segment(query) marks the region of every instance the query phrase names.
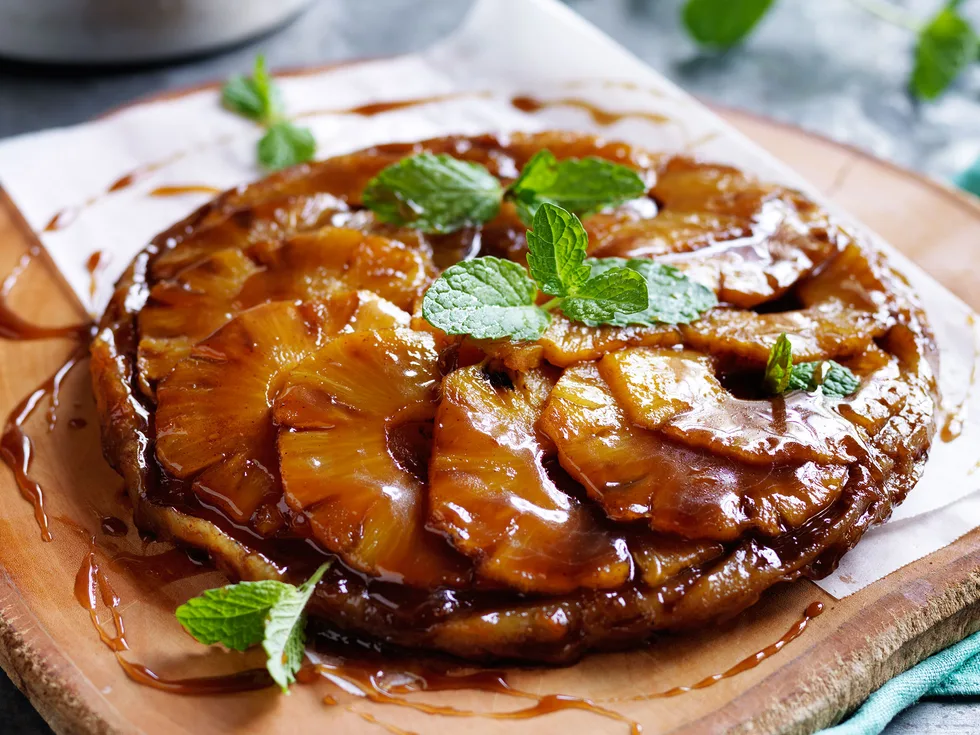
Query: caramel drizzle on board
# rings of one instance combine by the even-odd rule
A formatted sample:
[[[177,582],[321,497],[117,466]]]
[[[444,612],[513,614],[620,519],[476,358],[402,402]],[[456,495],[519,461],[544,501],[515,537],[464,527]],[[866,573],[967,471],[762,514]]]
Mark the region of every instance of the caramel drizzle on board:
[[[967,323],[971,328],[973,335],[974,358],[966,391],[958,403],[950,406],[944,405],[940,406],[939,415],[945,417],[939,434],[942,441],[950,442],[961,436],[966,420],[969,403],[975,389],[980,369],[980,330],[977,325],[975,316],[971,313],[968,317]]]
[[[331,683],[339,691],[373,703],[406,708],[429,715],[455,717],[477,717],[498,720],[523,720],[567,710],[577,710],[625,723],[631,735],[640,735],[643,727],[637,722],[603,704],[640,701],[671,697],[707,688],[756,667],[776,654],[803,634],[813,620],[824,611],[824,603],[814,602],[807,607],[803,615],[777,641],[754,653],[722,672],[707,677],[689,686],[679,686],[660,692],[603,700],[596,700],[564,694],[534,694],[511,687],[505,671],[486,669],[456,674],[451,668],[431,669],[416,664],[403,668],[383,668],[373,661],[331,655],[317,662],[305,664],[296,677],[299,684],[310,685],[322,680]],[[274,685],[265,669],[249,669],[224,675],[203,677],[169,678],[156,673],[148,667],[125,658],[122,653],[129,650],[125,637],[125,624],[120,609],[120,599],[98,561],[95,540],[92,536],[89,552],[82,562],[75,580],[75,598],[88,612],[102,642],[112,651],[125,674],[136,683],[173,694],[188,696],[226,695],[263,689]],[[501,712],[469,710],[415,701],[403,695],[421,692],[474,691],[532,700],[533,704],[524,708]],[[114,632],[109,631],[97,620],[99,600],[111,613]],[[388,724],[347,708],[368,721],[399,733]],[[412,683],[386,686],[385,679],[394,678]],[[334,705],[338,702],[331,694],[323,697],[324,705]]]

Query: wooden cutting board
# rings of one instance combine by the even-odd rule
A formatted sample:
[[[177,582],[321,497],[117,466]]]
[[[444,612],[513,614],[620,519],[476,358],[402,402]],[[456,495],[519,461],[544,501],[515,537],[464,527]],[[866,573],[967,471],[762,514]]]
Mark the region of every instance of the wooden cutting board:
[[[334,735],[374,731],[436,733],[462,726],[475,733],[628,733],[629,724],[586,711],[564,711],[527,720],[474,717],[461,720],[392,704],[373,704],[326,683],[298,686],[288,698],[272,690],[215,697],[184,697],[141,686],[129,680],[97,633],[88,609],[75,598],[76,577],[84,600],[91,553],[114,590],[130,650],[122,655],[167,676],[226,672],[256,664],[256,659],[199,646],[181,631],[172,614],[174,607],[203,589],[225,583],[220,574],[195,565],[164,543],[142,541],[129,522],[124,536],[105,517],[127,518],[122,483],[101,458],[96,417],[84,362],[64,379],[55,428],[47,431],[43,407],[28,425],[37,453],[30,472],[43,488],[53,541],[43,542],[30,504],[21,497],[9,471],[0,467],[0,664],[58,733],[330,732]],[[688,635],[665,637],[640,652],[591,656],[571,669],[513,671],[512,685],[540,695],[556,693],[588,697],[642,725],[644,733],[804,733],[835,722],[885,680],[980,627],[980,530],[838,603],[807,581],[774,589],[757,606],[730,623]],[[723,115],[896,245],[974,307],[980,307],[974,276],[980,271],[980,206],[967,197],[854,150],[773,122],[726,110]],[[0,412],[6,413],[60,365],[73,346],[67,339],[32,342],[0,342]],[[26,269],[8,301],[21,315],[41,324],[64,324],[82,319],[85,314],[42,255]],[[817,600],[826,606],[800,637],[757,666],[711,686],[675,698],[604,704],[602,700],[687,686],[728,669],[780,639]],[[485,713],[523,709],[534,701],[471,691],[415,693],[406,699]],[[33,236],[0,191],[0,273],[10,272],[30,246]],[[111,611],[97,599],[95,619],[113,637]],[[165,572],[174,562],[186,572],[174,579]]]

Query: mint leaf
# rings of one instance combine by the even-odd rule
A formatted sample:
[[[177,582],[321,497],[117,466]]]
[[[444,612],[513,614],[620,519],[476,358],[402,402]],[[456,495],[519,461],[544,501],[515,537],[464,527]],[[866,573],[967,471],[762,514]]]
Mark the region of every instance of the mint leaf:
[[[652,325],[660,323],[667,324],[683,324],[696,320],[706,311],[717,305],[717,298],[712,290],[686,276],[675,267],[643,259],[604,258],[585,260],[586,265],[590,265],[592,275],[597,276],[615,268],[628,268],[637,272],[646,280],[649,302],[644,309],[631,313],[619,313],[606,323],[625,327],[630,324]]]
[[[860,384],[860,379],[849,369],[832,360],[793,364],[791,343],[785,334],[781,334],[770,351],[764,378],[764,386],[770,395],[779,395],[791,390],[804,390],[810,392],[820,389],[824,395],[831,397],[845,397],[855,392]]]
[[[311,160],[316,152],[316,142],[309,129],[297,127],[286,121],[280,121],[271,125],[268,130],[258,143],[258,159],[261,165],[268,170],[274,171]]]
[[[207,591],[178,607],[175,614],[181,624],[196,640],[207,645],[222,644],[233,650],[243,651],[263,641],[265,622],[269,612],[292,587],[287,584],[275,581],[240,582],[239,583]]]
[[[961,72],[976,60],[980,49],[980,40],[970,24],[957,11],[958,2],[954,0],[946,4],[920,31],[915,56],[915,61],[910,83],[911,92],[920,99],[932,100],[942,94]]]
[[[772,395],[778,395],[784,393],[789,388],[793,366],[791,344],[785,333],[780,335],[770,352],[765,370],[763,383],[767,392]]]
[[[826,395],[832,397],[845,397],[855,392],[860,384],[860,379],[849,369],[832,360],[794,364],[787,390],[804,390],[810,392],[820,389]]]
[[[295,675],[302,664],[305,647],[305,608],[317,584],[329,566],[324,563],[299,589],[287,584],[289,590],[269,612],[264,631],[263,646],[267,656],[267,668],[274,681],[279,684],[284,692],[288,692],[288,686],[295,681]]]
[[[579,219],[573,214],[555,205],[548,203],[539,208],[533,219],[533,231],[528,231],[526,236],[528,248],[527,260],[531,275],[544,293],[557,296],[567,296],[575,293],[578,288],[588,280],[591,268],[583,264],[585,260],[588,242],[588,236]]]
[[[525,269],[517,263],[490,256],[486,256],[451,266],[429,288],[423,297],[422,316],[433,326],[449,334],[468,334],[481,339],[497,339],[509,337],[515,340],[536,340],[551,321],[547,313],[535,305],[537,288]]]
[[[264,124],[281,115],[281,101],[278,89],[267,73],[264,56],[259,54],[256,58],[252,77],[248,78],[241,75],[232,76],[221,89],[222,104],[230,111]]]
[[[771,7],[774,0],[688,0],[682,11],[682,19],[691,36],[700,44],[724,49],[736,45],[748,35]]]
[[[315,587],[329,566],[325,563],[299,588],[289,584],[272,580],[253,582],[243,582],[207,591],[178,607],[175,614],[179,622],[196,640],[207,645],[220,643],[234,650],[243,651],[255,645],[262,644],[268,657],[267,668],[274,681],[286,691],[302,663],[305,640],[303,611]]]
[[[561,309],[566,316],[589,326],[612,323],[619,315],[641,311],[647,307],[648,301],[647,284],[643,276],[636,271],[625,268],[617,268],[609,270],[589,280],[576,290],[576,295],[562,299]]]
[[[449,233],[466,226],[480,224],[496,216],[504,192],[498,180],[481,165],[456,159],[448,155],[424,153],[406,158],[384,169],[369,182],[363,193],[363,202],[381,221],[399,225],[409,225],[428,233]]]
[[[508,197],[514,199],[520,216],[525,223],[530,225],[540,205],[549,202],[577,214],[584,215],[606,206],[613,206],[641,196],[647,191],[642,179],[634,170],[601,158],[566,159],[559,162],[550,151],[542,150],[535,154],[525,166],[519,177],[509,188]]]

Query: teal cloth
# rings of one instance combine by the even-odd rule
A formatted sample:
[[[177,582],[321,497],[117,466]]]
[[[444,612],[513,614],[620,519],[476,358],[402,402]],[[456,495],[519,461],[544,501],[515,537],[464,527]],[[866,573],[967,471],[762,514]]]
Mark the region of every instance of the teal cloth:
[[[975,195],[980,196],[980,157],[972,166],[962,172],[954,178],[954,183],[962,189]]]
[[[976,633],[957,644],[927,659],[908,671],[892,679],[871,695],[856,713],[840,725],[821,731],[821,735],[878,735],[896,715],[925,696],[980,696],[980,633]]]

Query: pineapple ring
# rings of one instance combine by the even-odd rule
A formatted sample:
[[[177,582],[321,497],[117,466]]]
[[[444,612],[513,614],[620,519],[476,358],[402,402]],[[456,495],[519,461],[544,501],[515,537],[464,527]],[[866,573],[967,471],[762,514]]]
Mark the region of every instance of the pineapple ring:
[[[557,487],[544,466],[551,445],[535,429],[543,405],[554,384],[554,377],[540,370],[515,376],[514,385],[497,387],[478,365],[453,371],[443,382],[433,439],[433,450],[429,473],[429,526],[448,535],[456,549],[474,559],[479,575],[524,592],[565,593],[580,587],[610,589],[626,583],[631,573],[629,556],[623,536],[600,525],[589,509]]]
[[[716,455],[766,467],[790,463],[814,462],[842,465],[867,457],[870,451],[856,427],[831,408],[822,397],[798,391],[783,397],[759,400],[738,399],[723,387],[715,375],[710,359],[697,353],[645,348],[628,348],[607,355],[599,362],[599,371],[631,422],[642,428],[661,432],[665,437],[695,449],[703,449]]]
[[[434,418],[440,377],[435,339],[429,334],[403,328],[341,335],[290,371],[274,404],[281,472],[287,505],[308,517],[315,538],[356,570],[416,587],[460,586],[468,580],[469,564],[452,550],[442,536],[425,530],[424,483],[393,451],[391,435],[399,426],[430,421]]]
[[[374,315],[377,297],[350,293],[322,302],[299,303],[273,302],[246,310],[193,349],[158,386],[156,420],[156,455],[162,466],[176,478],[191,481],[193,491],[204,501],[218,506],[238,523],[255,522],[260,533],[268,536],[282,524],[281,514],[275,507],[282,495],[276,466],[275,433],[271,418],[272,402],[287,372],[319,347],[327,337],[364,318],[363,307]],[[368,319],[368,326],[390,326],[392,318],[381,312],[379,318]]]
[[[243,310],[266,302],[320,299],[364,288],[402,309],[411,309],[436,274],[427,250],[394,240],[345,228],[327,227],[292,237],[281,243],[262,243],[244,251],[234,247],[221,250],[184,269],[174,278],[155,284],[139,317],[141,339],[138,351],[141,384],[146,395],[153,397],[153,385],[169,373],[175,364],[189,353],[192,346]]]
[[[799,283],[797,292],[804,309],[762,314],[750,311],[717,310],[705,315],[701,320],[681,327],[685,344],[695,349],[723,356],[734,357],[760,366],[765,364],[770,349],[782,333],[789,335],[793,348],[794,359],[801,362],[833,359],[840,360],[862,353],[890,328],[891,316],[885,307],[888,296],[881,264],[872,259],[856,245],[850,244],[817,274]]]
[[[614,521],[646,520],[654,530],[696,539],[730,541],[751,528],[774,536],[797,527],[838,498],[848,478],[847,466],[823,466],[810,462],[797,466],[757,467],[689,448],[650,431],[631,424],[595,364],[584,364],[567,369],[548,398],[541,421],[541,429],[555,442],[561,464]]]

